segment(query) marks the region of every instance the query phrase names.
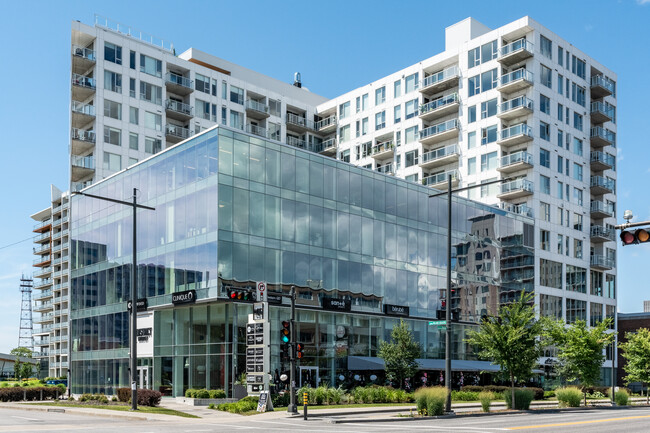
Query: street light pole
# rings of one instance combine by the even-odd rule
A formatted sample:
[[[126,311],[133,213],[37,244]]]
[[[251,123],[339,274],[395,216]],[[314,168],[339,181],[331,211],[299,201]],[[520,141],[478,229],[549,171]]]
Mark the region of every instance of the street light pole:
[[[292,284],[290,293],[291,299],[291,308],[290,331],[290,403],[287,409],[287,412],[292,413],[297,413],[296,396],[296,363],[295,320],[296,287]]]
[[[137,376],[137,280],[137,208],[152,210],[156,208],[137,204],[137,188],[134,187],[132,202],[124,201],[82,192],[73,192],[72,194],[80,195],[124,205],[131,206],[133,211],[133,229],[132,234],[133,242],[132,261],[131,284],[131,292],[130,296],[131,300],[130,325],[130,369],[131,399],[132,403],[131,410],[137,410],[137,386],[136,382]]]

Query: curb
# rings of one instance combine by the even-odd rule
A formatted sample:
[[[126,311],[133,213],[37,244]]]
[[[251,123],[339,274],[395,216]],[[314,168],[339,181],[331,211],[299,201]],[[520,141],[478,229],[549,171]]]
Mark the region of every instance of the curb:
[[[0,409],[11,409],[29,411],[65,413],[78,415],[93,416],[97,416],[107,418],[115,418],[141,420],[159,420],[158,418],[149,416],[152,415],[130,413],[126,412],[111,411],[115,413],[107,413],[108,411],[103,411],[89,412],[82,410],[77,410],[83,408],[68,408],[61,406],[16,405],[0,405]]]

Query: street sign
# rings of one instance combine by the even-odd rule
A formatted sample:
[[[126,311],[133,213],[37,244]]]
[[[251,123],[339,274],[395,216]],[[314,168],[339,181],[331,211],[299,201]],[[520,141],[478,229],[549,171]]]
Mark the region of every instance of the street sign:
[[[446,329],[446,325],[439,325],[438,324],[437,329],[441,330],[445,330]]]
[[[438,320],[434,321],[429,321],[429,325],[431,326],[438,325],[446,325],[446,321],[444,320]]]
[[[257,296],[257,301],[260,302],[267,302],[267,287],[266,282],[257,282],[256,288]]]

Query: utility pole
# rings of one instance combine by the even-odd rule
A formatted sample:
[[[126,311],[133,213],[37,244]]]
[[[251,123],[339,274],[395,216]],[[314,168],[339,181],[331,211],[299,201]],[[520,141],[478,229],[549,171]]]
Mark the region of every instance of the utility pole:
[[[291,301],[290,338],[290,403],[287,409],[287,412],[292,413],[297,413],[296,396],[295,394],[296,390],[296,362],[295,319],[295,313],[296,291],[295,286],[292,285],[290,293]]]

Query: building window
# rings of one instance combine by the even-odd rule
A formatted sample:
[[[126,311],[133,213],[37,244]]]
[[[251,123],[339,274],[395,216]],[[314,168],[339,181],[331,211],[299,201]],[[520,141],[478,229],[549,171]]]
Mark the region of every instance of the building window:
[[[366,117],[361,120],[361,134],[362,136],[368,134],[369,126],[369,121],[368,117]]]
[[[162,61],[142,54],[140,56],[140,72],[141,72],[158,77],[162,77]]]
[[[584,203],[583,198],[583,193],[582,189],[574,187],[573,192],[574,192],[573,196],[574,198],[574,202],[578,204],[579,206],[583,206]]]
[[[401,144],[401,131],[396,131],[395,134],[395,145],[399,147]]]
[[[120,155],[107,152],[103,152],[103,166],[104,170],[117,171],[121,170],[121,157]]]
[[[468,149],[472,149],[472,148],[476,147],[476,132],[474,131],[470,132],[469,132],[467,136],[468,138]]]
[[[405,78],[405,94],[407,94],[418,89],[418,81],[419,73],[415,73],[410,75]]]
[[[586,63],[585,61],[578,58],[574,55],[572,57],[572,72],[578,76],[583,79],[585,79],[586,75]]]
[[[587,321],[586,310],[587,302],[579,300],[572,299],[566,298],[566,320],[567,324],[571,324],[579,320]]]
[[[401,80],[398,80],[394,82],[394,97],[397,98],[401,96]],[[359,99],[358,97],[357,99]]]
[[[560,289],[562,288],[562,263],[544,259],[540,259],[540,285],[553,288]]]
[[[375,114],[375,130],[379,130],[385,128],[386,124],[385,117],[385,110]]]
[[[236,103],[242,105],[244,104],[244,89],[236,87],[231,85],[230,88],[230,101],[234,103]]]
[[[381,86],[383,87],[376,89],[375,94],[375,105],[378,105],[385,102],[386,95],[385,86]]]
[[[582,240],[574,239],[574,257],[579,259],[583,258],[583,253],[582,248],[583,244]]]
[[[145,111],[144,120],[144,124],[145,128],[147,128],[158,131],[162,131],[162,117],[158,114]]]
[[[135,150],[137,151],[139,147],[139,143],[138,134],[134,133],[129,133],[129,147],[131,150]]]
[[[496,68],[489,71],[485,72],[481,74],[481,92],[485,92],[497,86],[498,76],[497,70]]]
[[[158,86],[144,82],[145,81],[140,81],[140,99],[151,102],[158,105],[162,105],[162,87]]]
[[[361,98],[362,97],[358,96],[355,101],[356,103],[356,113],[359,113],[361,110]]]
[[[558,129],[558,133],[557,136],[558,140],[557,144],[559,147],[563,147],[563,131]]]
[[[540,65],[541,69],[540,74],[541,84],[549,88],[552,88],[552,70],[544,65]]]
[[[583,130],[583,116],[579,114],[576,112],[574,112],[574,128],[581,131]]]
[[[211,120],[210,105],[208,102],[197,99],[195,100],[196,108],[196,113],[197,117],[208,120]]]
[[[586,106],[586,92],[585,88],[580,86],[575,83],[572,83],[572,101],[575,102],[584,107]]]
[[[563,66],[563,48],[559,46],[557,47],[558,59],[558,64],[561,66]]]
[[[547,141],[550,141],[550,126],[547,122],[540,121],[540,138],[541,138]]]
[[[583,229],[583,215],[578,213],[574,213],[574,222],[573,227],[575,230],[582,231]]]
[[[564,107],[562,104],[558,103],[557,106],[557,118],[559,122],[563,122]]]
[[[415,165],[418,164],[418,149],[405,153],[405,167],[410,167]]]
[[[122,116],[121,104],[116,102],[105,99],[104,102],[104,116],[119,120],[121,120]]]
[[[570,265],[566,265],[566,290],[581,293],[586,293],[586,269],[579,267]],[[567,302],[569,301],[567,298]]]
[[[210,78],[206,76],[196,73],[195,76],[195,89],[198,91],[209,94],[210,92]]]
[[[605,296],[608,298],[612,299],[616,299],[616,292],[615,275],[606,274],[605,277],[606,282],[605,287]]]
[[[496,151],[494,152],[489,152],[491,153],[481,155],[481,172],[492,170],[496,169],[497,163],[497,153]]]
[[[121,130],[112,127],[104,126],[104,142],[110,144],[116,145],[117,146],[121,146]]]
[[[345,162],[350,162],[350,150],[348,149],[341,152],[340,159]]]
[[[550,233],[548,230],[540,229],[540,248],[543,250],[549,251],[550,249]]]
[[[563,87],[563,82],[564,80],[563,75],[559,74],[558,75],[558,82],[557,80],[558,88],[558,93],[562,96],[564,92]]]
[[[350,115],[350,101],[345,102],[339,105],[339,115],[340,119],[344,119]]]
[[[129,93],[130,97],[135,98],[136,98],[136,79],[134,78],[130,78],[129,89]]]
[[[130,69],[136,70],[136,52],[131,50],[130,52],[129,65]]]
[[[559,234],[557,236],[557,254],[563,255],[563,243],[564,245],[563,235]]]
[[[273,140],[280,141],[281,135],[281,125],[277,123],[275,123],[269,122],[268,124],[269,138]]]
[[[542,35],[540,35],[540,48],[541,54],[548,58],[552,60],[552,41]]]
[[[160,139],[158,139],[150,137],[145,137],[145,152],[150,154],[154,154],[160,152],[162,149],[162,144]]]
[[[470,97],[476,95],[480,93],[480,77],[481,76],[477,75],[476,76],[468,78],[468,94]]]
[[[226,81],[222,81],[222,90],[221,95],[222,99],[227,99],[228,95],[227,88],[227,83]]]
[[[583,181],[583,166],[580,164],[574,162],[573,167],[573,177],[574,179],[579,181]]]
[[[414,99],[406,102],[405,107],[405,118],[408,119],[412,118],[416,116],[418,112],[418,99]]]
[[[540,294],[540,317],[549,317],[556,320],[562,320],[562,298],[557,296],[548,295]]]
[[[226,125],[227,125],[227,110],[226,106],[222,106],[221,109],[221,124]],[[277,140],[279,140],[279,138],[274,138]],[[273,125],[273,123],[270,124]]]
[[[117,93],[121,93],[122,85],[122,76],[123,75],[106,70],[104,72],[104,88]]]
[[[468,69],[496,58],[497,54],[497,41],[495,40],[484,44],[481,47],[477,47],[468,51]]]
[[[395,124],[401,122],[401,105],[398,105],[394,107],[394,122]]]
[[[468,159],[468,175],[472,175],[476,173],[476,158],[474,157]]]
[[[551,222],[550,221],[550,204],[542,202],[540,202],[540,218],[541,218],[545,221]]]
[[[583,141],[575,137],[573,139],[573,153],[580,156],[583,156]]]
[[[279,117],[281,116],[281,101],[272,99],[268,99],[269,106],[269,110],[271,115]]]
[[[410,144],[408,143],[416,142],[418,139],[418,126],[412,126],[414,127],[407,128],[405,131],[405,144]]]
[[[139,123],[139,109],[136,107],[129,107],[129,121],[131,124],[138,125]]]
[[[550,178],[546,176],[540,174],[540,191],[543,193],[551,195],[550,194]]]
[[[481,145],[485,145],[489,143],[496,142],[497,138],[497,125],[494,125],[489,127],[481,129]]]
[[[239,129],[243,129],[243,120],[244,118],[243,113],[238,112],[233,110],[230,110],[230,126],[233,128]],[[231,88],[233,87],[232,85]]]
[[[550,115],[550,100],[547,96],[543,95],[540,95],[540,111],[546,114]]]
[[[362,110],[364,111],[368,108],[369,102],[369,96],[367,93],[362,95]]]
[[[411,182],[417,183],[419,178],[418,174],[416,172],[416,174],[405,176],[405,180]]]
[[[476,106],[474,105],[469,107],[468,108],[468,123],[472,123],[476,121],[477,117],[476,116]]]
[[[483,119],[496,115],[497,109],[497,98],[495,98],[488,101],[484,102],[481,103],[481,119]]]
[[[550,168],[550,152],[547,150],[540,148],[540,165],[547,168]]]
[[[104,60],[112,62],[121,66],[122,62],[122,47],[116,45],[105,41],[104,46]]]
[[[557,170],[559,174],[562,174],[563,172],[564,159],[563,157],[558,155],[557,158]]]
[[[344,125],[339,128],[339,142],[345,142],[350,140],[350,125]]]
[[[564,197],[564,183],[560,181],[558,181],[557,184],[557,194],[558,198],[562,200]]]

